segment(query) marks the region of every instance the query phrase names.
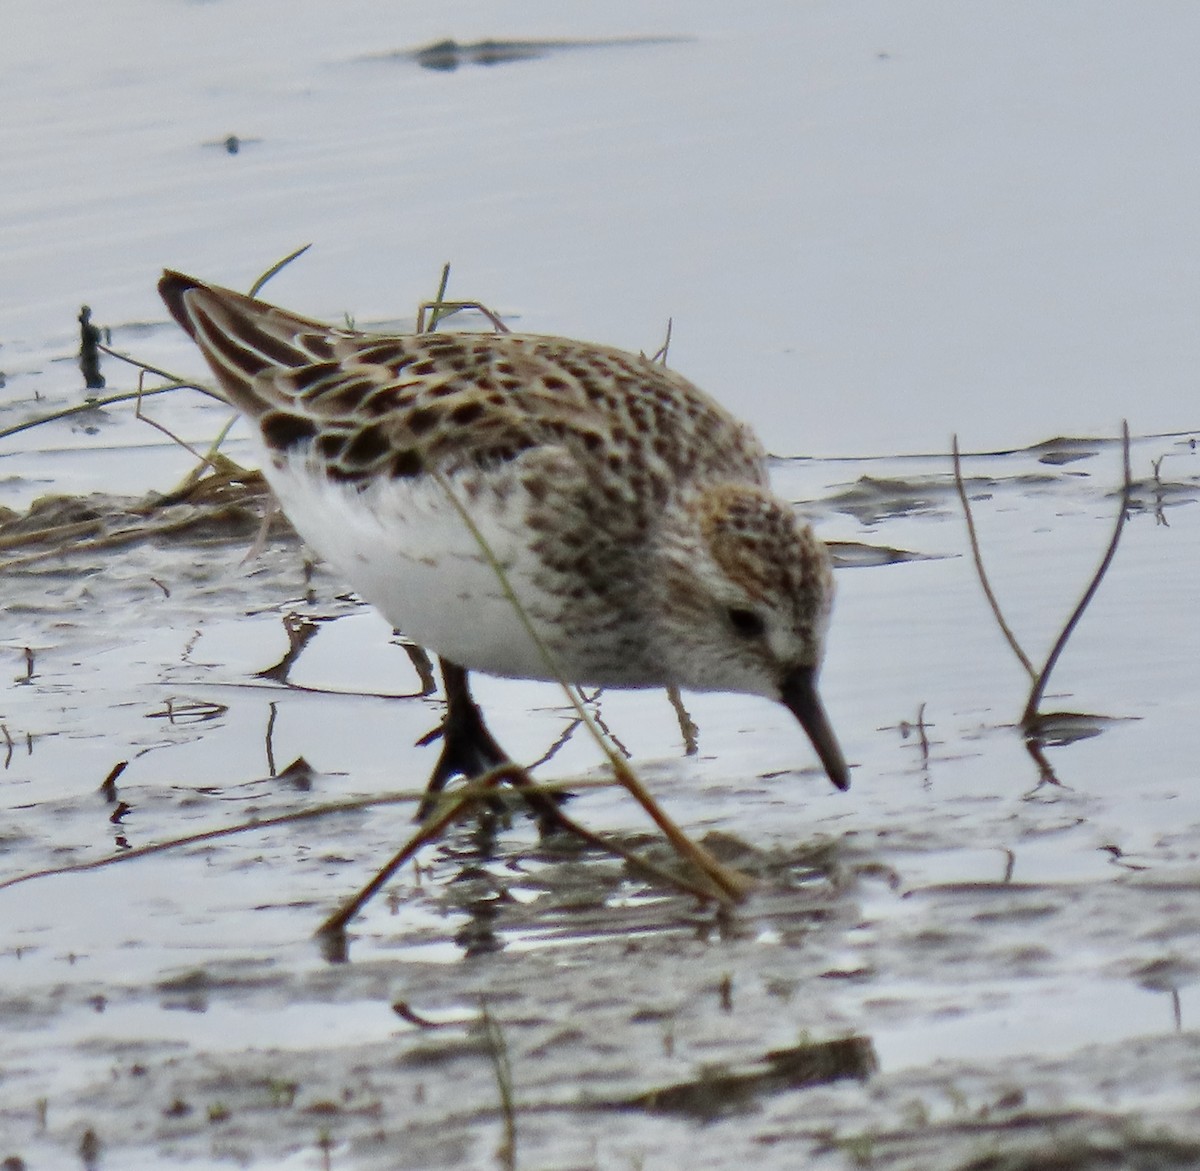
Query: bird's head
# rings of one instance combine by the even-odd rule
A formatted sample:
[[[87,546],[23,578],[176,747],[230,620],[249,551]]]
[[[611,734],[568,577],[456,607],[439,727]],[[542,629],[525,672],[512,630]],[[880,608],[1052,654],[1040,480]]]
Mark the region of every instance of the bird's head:
[[[833,581],[828,550],[788,504],[760,487],[727,483],[708,489],[689,502],[683,525],[660,532],[658,578],[666,594],[658,608],[665,624],[659,645],[671,677],[679,686],[699,690],[727,690],[767,696],[779,701],[791,710],[808,734],[833,784],[841,790],[849,786],[849,771],[816,689],[832,603]]]

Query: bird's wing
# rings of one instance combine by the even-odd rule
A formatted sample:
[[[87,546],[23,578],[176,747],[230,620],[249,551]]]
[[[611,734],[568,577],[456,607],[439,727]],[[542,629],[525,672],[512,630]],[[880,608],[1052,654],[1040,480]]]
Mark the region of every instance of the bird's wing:
[[[281,451],[307,442],[335,477],[412,476],[433,468],[504,462],[538,446],[569,450],[592,480],[635,501],[654,501],[681,484],[719,480],[765,483],[762,449],[750,431],[685,379],[661,365],[615,349],[557,337],[500,333],[432,333],[416,335],[375,335],[329,327],[246,296],[167,271],[158,287],[173,316],[197,343],[232,405],[258,422],[267,447]]]

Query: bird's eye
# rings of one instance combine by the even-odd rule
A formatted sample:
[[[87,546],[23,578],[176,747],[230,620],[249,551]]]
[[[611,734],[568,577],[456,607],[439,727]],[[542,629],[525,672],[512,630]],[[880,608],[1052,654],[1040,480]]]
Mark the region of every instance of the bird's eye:
[[[765,623],[760,615],[751,610],[739,608],[730,608],[728,612],[728,618],[735,631],[738,635],[748,639],[761,637],[765,630]]]

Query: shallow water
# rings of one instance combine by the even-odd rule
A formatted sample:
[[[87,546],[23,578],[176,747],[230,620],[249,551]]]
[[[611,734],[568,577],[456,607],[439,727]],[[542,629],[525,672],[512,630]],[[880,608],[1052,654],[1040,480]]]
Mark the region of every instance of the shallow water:
[[[608,692],[592,703],[670,813],[763,883],[732,915],[648,883],[617,860],[539,839],[520,813],[492,835],[460,827],[399,875],[351,927],[348,963],[328,964],[311,934],[406,838],[412,804],[384,799],[422,788],[433,753],[415,746],[439,712],[386,626],[278,532],[253,559],[254,511],[172,537],[5,567],[0,881],[336,802],[378,803],[0,888],[0,1153],[40,1166],[494,1167],[503,1131],[484,999],[513,1068],[519,1167],[697,1167],[877,1167],[1194,1166],[1200,1160],[1195,1019],[1199,809],[1191,731],[1197,704],[1200,458],[1190,426],[1198,289],[1180,267],[1195,219],[1190,6],[1026,6],[760,4],[750,13],[707,4],[519,5],[496,27],[493,5],[395,15],[363,0],[330,21],[318,5],[124,1],[98,9],[14,0],[0,45],[10,179],[0,197],[0,354],[0,429],[80,400],[74,317],[85,300],[121,349],[169,369],[198,373],[199,361],[153,297],[155,271],[166,262],[237,285],[307,238],[318,245],[272,284],[271,295],[310,314],[404,324],[450,258],[457,292],[485,299],[525,328],[653,349],[674,314],[671,361],[756,424],[779,453],[774,478],[836,545],[839,597],[822,691],[855,773],[849,794],[832,792],[787,712],[745,697],[687,695],[700,746],[690,757],[665,696]],[[0,504],[20,512],[48,492],[80,497],[111,526],[145,493],[174,488],[194,459],[120,405],[0,439]],[[1121,451],[1107,434],[1131,415],[1135,506],[1111,570],[1059,663],[1043,708],[1087,716],[1063,722],[1048,782],[1015,729],[1030,684],[993,623],[974,574],[946,453],[951,429],[978,451],[963,463],[989,570],[1012,627],[1039,664],[1099,559],[1117,511]],[[477,691],[502,742],[521,761],[542,758],[571,728],[555,688],[482,679]],[[598,750],[575,732],[538,774],[577,783],[572,813],[591,827],[662,855],[624,792],[581,785],[602,775]],[[437,72],[402,54],[439,41],[658,38],[673,42],[580,46],[534,59]],[[221,429],[224,408],[184,391],[146,403],[151,416],[201,446]],[[287,616],[318,623],[284,683],[262,676],[288,651]],[[804,1077],[832,1052],[851,1055],[831,1081]],[[133,373],[106,359],[109,390],[130,389]]]
[[[780,462],[775,477],[833,540],[905,549],[927,558],[843,568],[824,692],[855,772],[850,794],[830,791],[787,713],[749,698],[688,695],[700,752],[688,758],[665,696],[607,693],[594,704],[671,814],[764,882],[758,894],[729,917],[647,884],[616,861],[539,841],[523,816],[491,837],[460,828],[398,877],[351,927],[348,964],[327,965],[311,932],[402,840],[411,805],[385,805],[241,833],[94,870],[44,877],[0,890],[6,1067],[0,1102],[9,1148],[27,1158],[61,1159],[90,1127],[117,1161],[135,1166],[179,1158],[321,1165],[320,1136],[334,1143],[334,1166],[491,1166],[500,1132],[495,1079],[479,1024],[481,997],[501,1026],[514,1072],[521,1165],[669,1165],[711,1098],[642,1126],[639,1095],[728,1071],[754,1087],[706,1125],[704,1167],[743,1158],[842,1164],[866,1143],[881,1166],[956,1166],[981,1149],[1094,1143],[1136,1115],[1193,1140],[1194,1068],[1196,800],[1187,718],[1197,699],[1190,588],[1197,562],[1197,470],[1187,442],[1145,439],[1133,446],[1136,470],[1165,455],[1172,500],[1155,516],[1153,483],[1142,484],[1115,563],[1059,666],[1046,706],[1112,717],[1047,755],[1060,784],[1045,784],[1014,728],[1026,686],[994,627],[968,559],[948,461]],[[306,597],[302,549],[283,538],[245,565],[246,536],[200,545],[181,539],[9,572],[9,673],[26,675],[23,646],[34,649],[34,674],[9,688],[2,717],[14,747],[5,769],[4,875],[15,875],[335,801],[419,789],[431,750],[411,747],[438,713],[383,624],[318,569]],[[1096,562],[1113,523],[1118,450],[1099,444],[1092,458],[1061,467],[1032,452],[968,461],[966,471],[995,588],[1033,658],[1042,654]],[[553,687],[481,680],[480,696],[508,748],[524,760],[542,756],[569,722]],[[878,1071],[813,1089],[758,1079],[768,1052],[852,1036],[863,1038]],[[571,808],[590,827],[648,842],[639,812],[618,789],[580,791]],[[322,621],[283,685],[258,677],[286,651],[283,614],[313,615]],[[597,751],[573,736],[539,775],[553,780],[598,776]],[[98,786],[121,759],[115,797],[129,806],[117,825]],[[284,768],[300,756],[312,767],[298,786]],[[626,1102],[622,1126],[596,1104]]]
[[[523,0],[499,17],[490,2],[463,0],[452,13],[353,0],[333,18],[314,0],[262,0],[258,3],[127,0],[81,9],[69,0],[8,0],[0,65],[5,111],[0,360],[14,395],[31,394],[35,369],[74,388],[71,368],[52,364],[70,352],[80,303],[122,333],[164,319],[153,288],[156,269],[169,264],[237,288],[308,240],[314,251],[274,282],[273,296],[321,318],[396,319],[432,293],[443,263],[454,262],[453,290],[512,314],[521,327],[654,351],[673,317],[673,362],[770,436],[778,453],[860,454],[942,450],[951,428],[971,447],[1015,447],[1060,434],[1108,433],[1127,414],[1137,432],[1193,427],[1193,373],[1200,365],[1200,285],[1195,278],[1199,82],[1191,59],[1200,13],[1192,4],[1087,3],[1010,0],[967,9],[944,0],[791,3],[767,0],[737,13],[721,2]],[[461,44],[494,39],[647,40],[445,72],[422,68],[404,52],[452,39]],[[142,356],[200,372],[172,330],[139,338]],[[222,145],[231,134],[246,141],[235,156]]]

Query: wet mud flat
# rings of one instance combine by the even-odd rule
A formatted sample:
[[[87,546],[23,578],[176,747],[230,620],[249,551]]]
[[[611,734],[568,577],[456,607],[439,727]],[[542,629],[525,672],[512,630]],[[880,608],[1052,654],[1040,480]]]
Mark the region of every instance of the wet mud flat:
[[[74,416],[0,442],[0,761],[0,1167],[715,1167],[1178,1168],[1200,1165],[1195,1016],[1197,959],[1197,457],[1192,434],[1135,440],[1131,515],[1113,565],[1052,674],[1035,754],[1018,729],[1031,681],[993,622],[973,569],[948,456],[776,463],[777,484],[837,543],[839,599],[822,691],[855,773],[849,794],[831,793],[788,714],[749,699],[687,695],[696,751],[665,696],[609,693],[588,700],[671,814],[761,884],[745,905],[723,913],[571,842],[542,841],[520,809],[484,830],[462,824],[404,869],[351,925],[342,962],[330,962],[313,930],[403,842],[436,749],[415,747],[439,716],[418,662],[278,527],[253,557],[263,504],[243,482],[222,499],[145,500],[179,483],[192,459],[122,410],[78,401],[80,303],[118,348],[166,369],[197,370],[151,287],[164,263],[236,284],[308,239],[319,242],[279,298],[320,318],[399,321],[449,259],[464,265],[463,286],[529,327],[653,350],[674,317],[673,363],[743,415],[782,452],[916,451],[961,426],[967,450],[1133,419],[1136,433],[1193,423],[1196,317],[1188,281],[1164,281],[1195,238],[1188,149],[1196,72],[1179,13],[1110,3],[1057,25],[1033,5],[990,16],[933,6],[656,5],[519,6],[465,5],[454,13],[356,4],[332,23],[318,6],[119,3],[72,10],[69,38],[54,4],[14,5],[6,34],[11,180],[0,197],[18,231],[5,236],[0,427],[71,403]],[[1121,486],[1118,447],[1083,436],[963,461],[984,560],[1010,625],[1037,668],[1109,541]],[[622,791],[589,787],[604,771],[554,688],[481,680],[480,697],[506,748],[578,793],[569,811],[593,829],[670,862]],[[163,393],[150,414],[205,450],[226,420],[210,401]],[[104,359],[110,389],[132,385]]]
[[[612,692],[589,700],[663,804],[688,830],[761,883],[745,905],[725,910],[648,881],[617,858],[539,835],[519,808],[484,825],[464,822],[419,855],[351,925],[344,962],[330,963],[312,933],[403,841],[433,750],[414,746],[439,715],[418,668],[386,628],[279,529],[248,562],[263,503],[257,495],[134,518],[129,499],[87,498],[12,510],[7,551],[1,879],[58,871],[0,888],[0,1156],[54,1166],[649,1167],[734,1165],[927,1168],[1190,1167],[1200,1161],[1194,959],[1200,928],[1193,720],[1200,635],[1192,621],[1200,470],[1188,436],[1135,442],[1133,507],[1116,560],[1057,668],[1047,704],[1090,718],[1043,746],[1049,779],[1014,729],[1027,685],[989,615],[972,568],[947,456],[881,461],[778,461],[776,480],[837,544],[839,597],[824,690],[855,773],[849,794],[829,792],[800,735],[770,704],[722,696],[685,697],[699,734],[691,756],[666,697]],[[964,473],[994,588],[1034,658],[1051,642],[1108,539],[1120,477],[1117,445],[1090,441],[965,460]],[[553,687],[487,680],[480,693],[505,744],[546,779],[577,782],[572,816],[668,864],[672,861],[620,789],[587,787],[604,772]],[[22,524],[92,524],[66,557],[20,542]],[[185,837],[189,842],[92,869],[88,864]],[[134,524],[158,524],[151,537],[104,542]]]

